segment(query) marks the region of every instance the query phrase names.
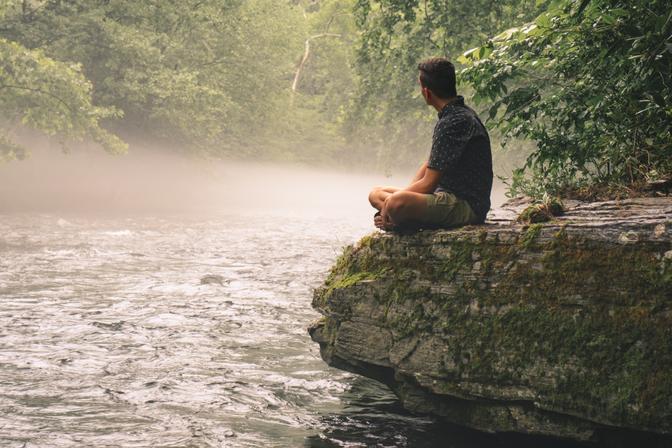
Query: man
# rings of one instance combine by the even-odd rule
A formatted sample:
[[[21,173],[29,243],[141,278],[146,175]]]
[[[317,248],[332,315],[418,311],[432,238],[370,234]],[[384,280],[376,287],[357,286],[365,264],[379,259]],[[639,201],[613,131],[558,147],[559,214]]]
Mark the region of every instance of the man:
[[[474,111],[465,105],[463,97],[457,95],[454,65],[445,58],[432,58],[419,64],[419,84],[426,103],[437,110],[439,119],[434,129],[431,149],[428,160],[421,167],[408,187],[402,189],[394,187],[375,187],[369,195],[370,204],[379,211],[373,219],[376,227],[386,230],[423,227],[437,228],[456,227],[483,222],[490,207],[490,196],[493,178],[490,142],[486,129]]]

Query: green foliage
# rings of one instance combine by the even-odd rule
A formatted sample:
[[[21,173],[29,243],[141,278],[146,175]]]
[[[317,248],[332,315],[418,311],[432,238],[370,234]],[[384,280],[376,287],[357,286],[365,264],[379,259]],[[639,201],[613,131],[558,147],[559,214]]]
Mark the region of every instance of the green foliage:
[[[158,2],[139,2],[128,0],[11,0],[0,3],[0,38],[75,71],[91,106],[97,108],[102,124],[131,141],[151,139],[177,147],[185,147],[217,157],[230,155],[321,163],[337,160],[342,164],[355,163],[354,152],[346,154],[343,123],[353,97],[356,82],[353,75],[354,48],[358,33],[352,11],[356,0],[170,0]],[[63,119],[63,126],[55,128],[42,121],[25,123],[63,138],[71,137],[62,128],[74,125],[71,117],[53,114],[53,119]],[[20,158],[23,154],[6,138],[0,141],[5,154]],[[51,111],[41,103],[34,109],[49,118]],[[56,71],[46,72],[40,83],[50,83],[50,76],[59,76]],[[7,127],[16,125],[10,115]],[[10,69],[18,73],[20,67],[12,65]]]
[[[304,36],[302,40],[302,51],[295,54],[298,58],[291,83],[292,89],[290,93],[288,113],[283,116],[286,126],[284,130],[286,146],[285,153],[291,152],[292,148],[301,148],[301,152],[295,157],[302,161],[315,163],[335,161],[341,165],[356,164],[355,154],[348,152],[342,125],[345,112],[349,106],[354,90],[353,62],[355,57],[354,46],[357,34],[352,13],[354,0],[323,0],[319,1],[303,2],[302,8],[305,13],[303,21]]]
[[[546,3],[532,0],[508,0],[493,2],[482,0],[424,0],[358,0],[355,9],[357,23],[362,32],[357,61],[358,89],[349,112],[346,126],[353,139],[381,149],[380,158],[383,164],[391,166],[418,162],[427,152],[435,115],[431,110],[425,107],[417,86],[417,64],[423,59],[433,56],[445,56],[454,60],[466,49],[483,41],[489,36],[516,23],[530,19],[540,12]]]
[[[460,74],[475,90],[476,98],[489,104],[489,119],[507,138],[522,138],[534,141],[537,146],[527,160],[525,168],[514,173],[512,187],[513,193],[525,193],[538,197],[545,192],[556,194],[568,188],[605,183],[628,184],[672,175],[672,84],[670,80],[672,65],[672,5],[666,0],[564,0],[555,2],[552,8],[527,25],[509,30],[489,40],[486,44],[465,53],[461,61],[470,65]]]
[[[0,38],[0,111],[7,122],[17,122],[40,129],[51,135],[59,135],[75,139],[90,138],[112,152],[124,152],[127,146],[117,137],[104,130],[99,124],[102,119],[121,116],[119,109],[97,107],[93,105],[91,95],[92,86],[82,74],[80,66],[56,61],[48,57],[40,50],[30,50],[16,43]],[[0,130],[0,161],[25,158],[25,149],[12,142],[7,132]]]
[[[299,9],[287,3],[270,0],[197,0],[150,2],[123,0],[45,0],[40,2],[22,1],[6,1],[0,4],[0,37],[9,48],[24,48],[44,68],[39,79],[25,79],[33,89],[69,82],[79,89],[66,93],[48,88],[53,104],[35,103],[25,113],[24,123],[51,133],[70,135],[65,128],[84,129],[97,141],[111,137],[100,128],[80,123],[83,119],[68,114],[54,113],[55,97],[69,96],[60,107],[66,109],[66,102],[76,111],[85,108],[71,101],[87,102],[90,110],[84,114],[91,120],[105,119],[106,126],[127,135],[164,139],[179,145],[196,147],[217,154],[240,148],[262,144],[271,133],[265,129],[249,132],[258,123],[275,124],[284,106],[289,85],[288,79],[302,45],[302,28],[295,25],[302,19]],[[25,61],[2,58],[8,73],[26,73]],[[15,103],[27,95],[12,90],[9,100]]]

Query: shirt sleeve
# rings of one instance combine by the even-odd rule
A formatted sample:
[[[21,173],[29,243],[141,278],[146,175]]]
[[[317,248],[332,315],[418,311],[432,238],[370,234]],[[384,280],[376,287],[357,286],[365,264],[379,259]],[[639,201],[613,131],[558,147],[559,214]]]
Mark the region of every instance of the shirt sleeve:
[[[444,172],[457,162],[463,154],[467,144],[471,137],[474,129],[474,122],[464,115],[458,115],[445,120],[440,120],[435,127],[432,142],[432,146],[428,162],[428,168]]]

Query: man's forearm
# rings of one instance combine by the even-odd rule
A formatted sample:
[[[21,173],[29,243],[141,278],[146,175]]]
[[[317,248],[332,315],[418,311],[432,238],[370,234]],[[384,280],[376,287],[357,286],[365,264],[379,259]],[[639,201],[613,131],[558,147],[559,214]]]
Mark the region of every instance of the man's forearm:
[[[419,169],[414,177],[411,182],[411,185],[422,179],[425,175],[426,170],[427,166],[427,162],[424,162]]]
[[[441,174],[440,171],[432,169],[428,167],[428,163],[424,163],[422,168],[423,172],[423,176],[421,178],[414,181],[407,187],[403,190],[407,191],[424,194],[429,194],[434,192],[439,182]]]
[[[403,190],[418,193],[425,194],[434,193],[435,185],[429,181],[426,177],[424,177],[414,182]]]

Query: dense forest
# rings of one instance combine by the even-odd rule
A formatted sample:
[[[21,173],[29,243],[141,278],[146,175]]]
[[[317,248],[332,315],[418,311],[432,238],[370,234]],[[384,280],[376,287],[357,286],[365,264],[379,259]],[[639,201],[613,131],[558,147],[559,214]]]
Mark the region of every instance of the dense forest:
[[[366,166],[379,171],[415,165],[426,155],[436,113],[423,104],[417,85],[417,63],[425,57],[442,55],[451,58],[459,67],[460,90],[488,121],[501,174],[510,176],[511,193],[543,194],[592,189],[621,193],[635,190],[644,182],[668,178],[672,173],[672,4],[664,0],[326,0],[1,0],[0,6],[0,160],[25,158],[27,151],[15,137],[21,129],[33,129],[54,137],[65,149],[74,141],[92,141],[114,154],[144,143],[205,156],[277,160],[344,166]]]

